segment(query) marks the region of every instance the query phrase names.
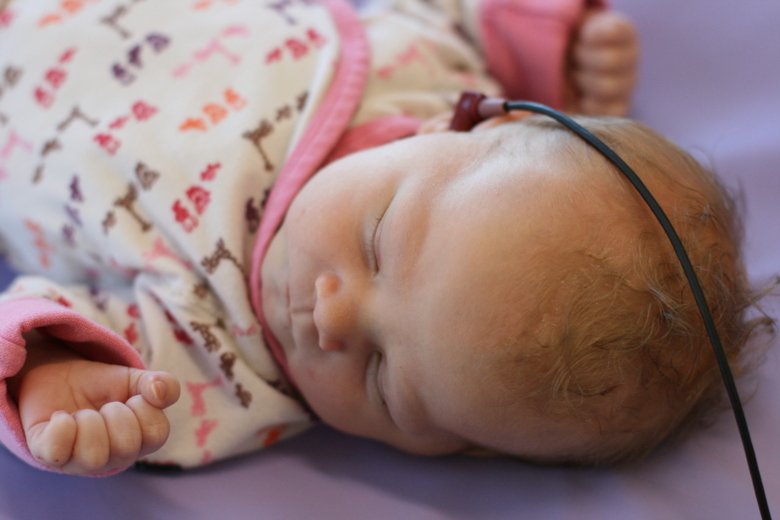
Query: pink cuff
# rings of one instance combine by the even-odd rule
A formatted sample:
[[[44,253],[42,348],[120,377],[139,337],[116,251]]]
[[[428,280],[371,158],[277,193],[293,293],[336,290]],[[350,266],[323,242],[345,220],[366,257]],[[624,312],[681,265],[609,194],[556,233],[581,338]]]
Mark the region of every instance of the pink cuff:
[[[17,300],[0,302],[0,395],[0,441],[18,457],[31,465],[49,471],[53,470],[37,462],[29,452],[15,401],[8,393],[6,380],[15,375],[22,369],[26,358],[25,342],[23,334],[34,329],[65,342],[75,352],[91,360],[137,368],[145,368],[139,354],[121,336],[50,300],[42,298],[26,298]]]
[[[480,6],[479,21],[483,38],[482,46],[489,70],[503,86],[505,95],[512,99],[531,100],[547,104],[555,108],[563,108],[566,71],[567,51],[571,34],[587,7],[606,7],[606,2],[599,0],[485,0]]]

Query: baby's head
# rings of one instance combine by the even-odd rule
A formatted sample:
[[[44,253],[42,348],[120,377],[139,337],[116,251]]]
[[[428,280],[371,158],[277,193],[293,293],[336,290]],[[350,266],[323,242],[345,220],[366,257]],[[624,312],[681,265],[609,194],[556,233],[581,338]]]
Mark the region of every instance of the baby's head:
[[[486,124],[470,133],[442,133],[420,136],[350,156],[320,171],[297,196],[268,251],[262,271],[264,313],[287,358],[289,371],[303,397],[324,422],[347,432],[377,439],[417,454],[438,454],[482,448],[544,462],[604,463],[640,455],[652,448],[697,408],[719,393],[719,378],[710,347],[677,260],[649,211],[615,169],[577,138],[552,122],[537,117],[500,125]],[[583,123],[614,147],[639,173],[665,208],[690,252],[730,357],[734,360],[749,334],[742,312],[748,304],[732,206],[719,184],[685,153],[640,125],[623,120],[587,120]]]

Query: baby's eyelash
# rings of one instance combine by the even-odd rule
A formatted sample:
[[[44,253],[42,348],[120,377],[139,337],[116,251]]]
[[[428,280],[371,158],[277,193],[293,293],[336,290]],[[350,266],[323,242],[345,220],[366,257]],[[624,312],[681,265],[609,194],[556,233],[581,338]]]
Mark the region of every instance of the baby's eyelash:
[[[368,246],[370,260],[371,266],[373,269],[374,273],[378,273],[380,268],[379,264],[379,260],[377,248],[377,238],[379,227],[381,223],[384,216],[384,212],[374,220],[375,221]]]
[[[384,359],[384,355],[381,351],[377,350],[374,354],[376,358],[375,364],[373,369],[374,373],[373,381],[376,387],[377,396],[378,395],[383,406],[387,409],[387,405],[380,383],[380,379],[379,375],[380,373],[381,365]]]
[[[375,270],[375,272],[379,270],[377,251],[376,237],[382,218],[382,214],[376,218],[373,230],[371,237],[370,247],[370,251]]]

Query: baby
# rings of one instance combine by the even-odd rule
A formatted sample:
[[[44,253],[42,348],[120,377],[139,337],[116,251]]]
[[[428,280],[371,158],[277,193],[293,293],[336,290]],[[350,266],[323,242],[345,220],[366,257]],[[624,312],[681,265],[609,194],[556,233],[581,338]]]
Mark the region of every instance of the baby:
[[[0,183],[0,236],[10,260],[47,276],[21,277],[4,297],[0,327],[2,374],[10,397],[1,407],[5,445],[32,465],[72,474],[107,474],[139,461],[191,466],[267,446],[306,427],[314,416],[345,432],[370,437],[417,454],[499,452],[541,462],[604,463],[641,456],[719,393],[719,378],[698,315],[673,254],[647,210],[611,166],[568,132],[544,118],[508,116],[485,121],[469,133],[440,132],[454,94],[467,86],[494,87],[473,50],[496,50],[489,31],[532,21],[524,9],[496,12],[398,1],[390,11],[365,13],[358,26],[351,8],[336,2],[285,4],[173,2],[91,13],[92,4],[69,13],[11,4],[4,19],[20,39],[30,28],[64,32],[72,18],[96,21],[128,50],[126,62],[93,54],[64,38],[48,73],[24,73],[38,105],[19,117],[11,102],[0,104],[8,145]],[[621,119],[581,119],[582,123],[606,140],[636,169],[669,212],[693,258],[731,358],[735,360],[751,331],[741,315],[749,303],[731,203],[717,181],[681,150],[637,123]],[[509,91],[585,113],[625,114],[635,74],[636,40],[630,24],[615,14],[561,1],[555,44],[533,51],[521,45],[500,49],[518,68],[490,67]],[[69,66],[94,68],[103,62],[116,83],[90,96],[66,81]],[[149,9],[172,10],[190,8],[191,26],[148,31]],[[180,79],[199,84],[230,77],[239,87],[220,83],[200,113],[191,110],[200,100],[177,90]],[[207,47],[176,46],[182,34],[212,34]],[[284,82],[269,82],[245,64],[277,68]],[[37,198],[33,216],[18,201],[23,189]],[[31,157],[33,135],[40,135],[41,154]],[[221,150],[213,141],[218,132],[231,138]],[[150,101],[167,88],[177,93],[161,102]],[[163,141],[176,131],[174,144],[155,145],[149,134]],[[19,92],[18,81],[8,81],[6,98]],[[26,63],[2,54],[0,64]],[[157,13],[153,19],[178,20],[169,13]],[[254,97],[282,101],[260,106]],[[370,53],[373,70],[361,76]],[[116,99],[130,100],[123,114]]]
[[[326,422],[348,432],[382,440],[407,451],[430,455],[477,449],[507,453],[542,462],[602,463],[640,456],[669,434],[694,407],[716,397],[721,383],[695,304],[665,236],[633,190],[603,159],[567,131],[536,116],[513,124],[494,119],[469,134],[440,133],[406,140],[349,157],[322,170],[297,196],[271,245],[263,269],[263,300],[268,324],[283,347],[290,375],[311,407]],[[688,245],[733,362],[751,327],[741,321],[742,310],[748,305],[731,202],[717,181],[684,152],[641,125],[624,119],[580,120],[633,164],[666,207]]]

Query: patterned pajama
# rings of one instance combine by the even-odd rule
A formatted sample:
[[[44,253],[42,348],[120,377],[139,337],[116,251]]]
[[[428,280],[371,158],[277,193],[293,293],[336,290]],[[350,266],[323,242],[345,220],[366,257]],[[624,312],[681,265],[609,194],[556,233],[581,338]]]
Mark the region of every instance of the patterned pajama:
[[[369,9],[360,14],[336,0],[320,2],[309,0],[41,0],[11,2],[0,14],[0,252],[23,273],[0,299],[0,379],[15,375],[24,363],[24,330],[39,329],[89,358],[175,373],[182,383],[182,399],[166,411],[173,428],[165,447],[144,459],[149,463],[194,466],[265,447],[306,428],[312,421],[303,404],[295,397],[266,344],[251,298],[250,281],[263,256],[253,255],[258,230],[272,200],[271,189],[293,169],[304,180],[322,166],[329,153],[355,150],[381,142],[346,143],[367,125],[420,120],[448,109],[464,87],[497,92],[473,41],[483,38],[468,27],[479,26],[474,5],[436,5],[400,0],[387,10]],[[32,465],[14,405],[0,382],[0,437],[8,448]],[[338,106],[330,126],[322,124],[324,110]],[[582,2],[565,2],[569,13],[578,13]]]

